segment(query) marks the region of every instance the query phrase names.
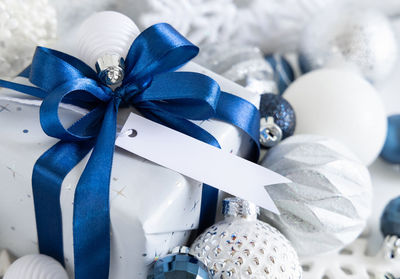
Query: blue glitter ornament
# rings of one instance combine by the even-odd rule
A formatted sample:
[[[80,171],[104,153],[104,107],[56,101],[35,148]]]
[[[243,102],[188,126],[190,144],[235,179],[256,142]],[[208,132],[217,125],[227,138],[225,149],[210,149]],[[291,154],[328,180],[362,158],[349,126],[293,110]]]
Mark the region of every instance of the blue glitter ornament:
[[[389,117],[388,118],[388,128],[386,140],[383,148],[380,155],[384,160],[390,163],[395,164],[400,164],[400,114],[398,115],[393,115]]]
[[[295,79],[295,75],[292,67],[288,61],[281,55],[277,54],[273,54],[265,56],[265,60],[270,64],[274,71],[274,79],[276,83],[278,91],[278,92],[281,96],[283,93],[287,88]]]
[[[265,129],[272,129],[266,128],[269,122],[271,124],[271,117],[273,118],[273,122],[280,128],[282,134],[281,139],[284,139],[294,134],[296,123],[296,118],[295,113],[291,105],[282,96],[274,94],[269,93],[261,95],[260,110],[261,121],[260,124],[260,131],[262,135],[265,134]],[[260,142],[267,147],[271,147],[264,144],[260,137]]]
[[[384,236],[396,236],[400,237],[400,197],[397,197],[389,202],[387,206],[385,208],[381,217],[381,230]]]
[[[189,249],[186,247],[179,247],[174,249],[172,254],[170,254],[158,260],[152,265],[148,275],[146,279],[212,279],[211,275],[208,270],[208,269],[199,259],[188,253]]]

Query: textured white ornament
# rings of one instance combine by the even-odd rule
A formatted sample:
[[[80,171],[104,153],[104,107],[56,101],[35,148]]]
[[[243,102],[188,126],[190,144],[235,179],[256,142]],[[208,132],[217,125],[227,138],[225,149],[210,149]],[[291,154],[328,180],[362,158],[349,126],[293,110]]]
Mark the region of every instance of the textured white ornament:
[[[302,76],[292,83],[284,93],[284,97],[292,106],[296,113],[296,134],[316,134],[330,137],[339,140],[351,149],[365,165],[371,164],[378,156],[383,146],[386,137],[387,127],[387,118],[383,103],[378,93],[374,87],[357,74],[348,70],[326,69],[321,69]]]
[[[400,275],[400,239],[395,236],[389,236],[385,239],[381,249],[377,254],[373,256],[367,255],[368,243],[368,235],[362,235],[351,244],[339,251],[318,256],[301,259],[303,270],[303,279],[385,279],[398,278]],[[389,274],[393,276],[389,278]]]
[[[258,209],[255,205],[237,198],[229,198],[224,201],[224,211],[225,219],[209,228],[201,235],[196,239],[191,248],[191,253],[204,262],[209,269],[214,279],[258,279],[262,278],[269,279],[300,279],[302,274],[297,255],[290,243],[280,232],[271,226],[261,221],[257,220],[257,215]]]
[[[196,44],[234,41],[238,43],[249,43],[261,47],[264,52],[268,53],[296,48],[302,29],[312,16],[332,3],[336,3],[341,0],[284,0],[279,1],[271,0],[137,0],[133,3],[128,0],[118,0],[117,9],[134,19],[139,19],[138,24],[143,28],[162,21],[170,23],[180,32]]]
[[[55,9],[50,5],[48,0],[0,0],[0,77],[13,77],[24,69],[30,62],[35,49],[37,45],[49,45],[56,37],[57,22]]]
[[[120,13],[110,11],[106,11],[93,14],[82,23],[78,31],[77,37],[78,55],[82,60],[92,67],[94,67],[98,59],[103,55],[107,53],[115,53],[124,58],[125,58],[133,41],[137,37],[140,32],[138,28],[132,20],[126,16]]]
[[[38,254],[36,255],[29,255],[22,257],[17,260],[10,266],[5,275],[3,279],[68,279],[68,276],[62,265],[50,257],[43,255]]]
[[[281,215],[270,214],[266,210],[262,210],[260,219],[270,222],[282,232],[292,243],[299,255],[313,255],[339,249],[355,240],[363,230],[371,210],[372,188],[369,172],[365,166],[345,147],[334,140],[319,136],[309,135],[296,135],[286,139],[270,150],[262,161],[262,165],[290,179],[293,183],[268,186],[266,188],[280,211]]]
[[[10,266],[12,262],[12,259],[7,250],[0,250],[0,278],[2,278],[7,270]]]
[[[384,14],[378,11],[370,9],[362,9],[354,8],[330,9],[316,16],[307,26],[302,37],[299,50],[300,54],[299,59],[301,68],[306,72],[333,64],[346,62],[356,65],[367,79],[371,81],[380,81],[386,78],[391,72],[397,60],[397,56],[398,48],[395,36],[389,21]]]

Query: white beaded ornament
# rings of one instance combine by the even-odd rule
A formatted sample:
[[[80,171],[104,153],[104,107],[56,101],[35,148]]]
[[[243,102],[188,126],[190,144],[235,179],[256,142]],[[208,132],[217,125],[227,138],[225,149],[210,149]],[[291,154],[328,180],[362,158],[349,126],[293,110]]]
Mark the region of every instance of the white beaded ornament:
[[[290,243],[280,232],[268,224],[261,221],[257,220],[257,210],[255,205],[237,198],[232,198],[224,200],[224,208],[225,220],[212,226],[196,239],[191,248],[191,253],[204,262],[209,269],[214,279],[273,279],[277,278],[284,279],[301,279],[301,268],[299,264],[297,255]]]

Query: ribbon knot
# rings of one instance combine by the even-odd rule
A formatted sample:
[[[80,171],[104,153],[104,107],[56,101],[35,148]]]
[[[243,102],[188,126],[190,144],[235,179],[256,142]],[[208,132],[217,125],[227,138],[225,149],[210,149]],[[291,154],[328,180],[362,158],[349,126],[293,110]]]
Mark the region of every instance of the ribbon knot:
[[[120,106],[123,107],[135,106],[134,97],[138,94],[140,94],[146,90],[151,86],[152,79],[148,77],[148,79],[140,82],[136,81],[132,81],[128,83],[124,82],[121,86],[117,87],[113,92],[114,96],[118,99],[121,100]]]
[[[63,264],[64,258],[62,228],[62,217],[60,203],[61,186],[66,175],[87,155],[92,152],[76,187],[74,201],[73,236],[75,263],[75,279],[98,278],[107,279],[109,272],[110,250],[110,232],[109,189],[116,134],[116,119],[120,105],[133,106],[145,117],[212,145],[219,147],[218,141],[208,132],[190,121],[214,118],[233,124],[247,133],[252,138],[253,146],[252,160],[258,160],[259,115],[257,108],[243,99],[221,91],[217,83],[209,77],[198,73],[174,71],[195,57],[199,50],[168,24],[156,24],[143,31],[134,41],[125,60],[126,70],[122,85],[114,91],[102,84],[95,71],[79,59],[61,52],[41,47],[37,48],[30,68],[23,72],[37,88],[0,80],[0,86],[9,88],[44,99],[40,108],[40,122],[45,134],[61,140],[40,157],[33,168],[32,181],[39,246],[41,252],[53,257]],[[218,190],[204,185],[201,208],[200,227],[205,227],[213,223],[218,195]],[[87,109],[89,112],[69,128],[64,127],[58,113],[61,103],[67,103]]]

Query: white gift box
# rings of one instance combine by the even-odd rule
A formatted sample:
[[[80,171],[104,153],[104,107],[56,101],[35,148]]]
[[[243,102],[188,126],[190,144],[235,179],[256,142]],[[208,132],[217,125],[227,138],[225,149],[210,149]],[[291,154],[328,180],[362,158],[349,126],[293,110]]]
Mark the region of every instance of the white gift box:
[[[155,164],[119,148],[116,148],[113,165],[110,194],[111,206],[111,254],[110,277],[114,279],[137,278],[145,278],[149,264],[157,257],[166,254],[170,249],[187,241],[191,231],[197,228],[200,209],[202,184],[173,171]],[[37,158],[58,141],[45,135],[40,126],[39,117],[39,108],[40,102],[18,92],[2,89],[0,93],[0,188],[2,192],[0,196],[0,248],[6,248],[17,257],[38,252],[37,236],[31,182],[32,171]],[[72,222],[73,206],[73,194],[78,180],[86,162],[86,157],[66,178],[62,186],[61,203],[63,218],[64,248],[67,269],[72,278],[73,268]],[[243,157],[247,156],[250,150],[250,138],[239,129],[229,124],[215,120],[195,122],[215,136],[224,151],[233,153]],[[216,80],[220,85],[222,90],[241,97],[258,106],[259,96],[251,93],[239,86],[193,63],[189,63],[180,70],[199,72],[206,74]],[[78,109],[71,106],[65,106],[58,111],[66,121],[65,125],[71,124],[81,116]],[[122,126],[131,109],[120,111],[118,124]],[[17,78],[16,81],[28,84],[27,79]]]

